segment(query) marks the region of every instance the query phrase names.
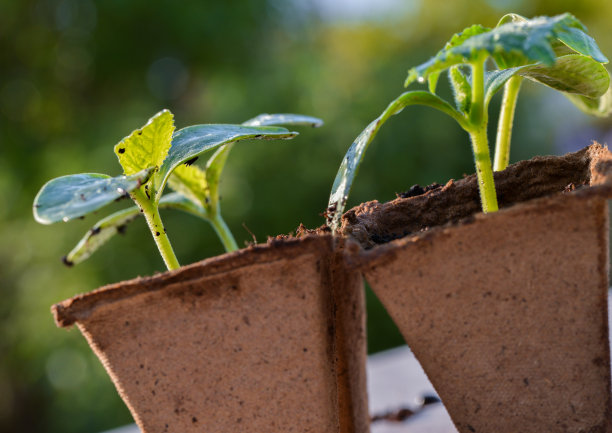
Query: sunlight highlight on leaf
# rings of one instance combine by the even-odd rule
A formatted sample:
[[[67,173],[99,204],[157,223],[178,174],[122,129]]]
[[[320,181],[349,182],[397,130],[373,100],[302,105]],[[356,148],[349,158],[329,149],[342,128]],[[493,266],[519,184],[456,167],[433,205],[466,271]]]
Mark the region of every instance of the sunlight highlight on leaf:
[[[154,116],[141,128],[134,131],[115,146],[114,150],[126,175],[131,175],[147,167],[155,167],[159,168],[162,164],[170,148],[174,125],[173,116],[171,112],[167,110],[163,110]]]

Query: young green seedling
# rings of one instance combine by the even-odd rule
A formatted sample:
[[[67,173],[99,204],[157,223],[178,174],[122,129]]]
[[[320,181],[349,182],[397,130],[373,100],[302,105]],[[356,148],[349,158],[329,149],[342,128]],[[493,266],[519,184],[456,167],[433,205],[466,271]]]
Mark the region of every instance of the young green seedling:
[[[194,214],[211,222],[228,250],[237,249],[236,243],[220,215],[218,189],[219,178],[231,146],[237,141],[249,139],[288,139],[296,136],[298,132],[291,132],[284,128],[269,126],[284,124],[307,124],[318,126],[322,123],[319,119],[291,114],[261,115],[241,125],[198,125],[185,128],[175,132],[173,116],[168,110],[163,110],[150,119],[146,125],[135,131],[115,146],[115,151],[125,174],[117,177],[90,173],[65,176],[51,180],[43,186],[34,201],[34,217],[39,223],[47,224],[74,219],[95,211],[128,194],[138,206],[117,212],[98,222],[85,236],[64,260],[68,265],[83,261],[115,234],[123,231],[127,223],[142,214],[145,218],[162,257],[168,269],[177,269],[179,265],[168,238],[159,213],[159,208],[175,208]],[[207,166],[207,171],[203,171],[191,165],[199,156],[216,149]],[[177,192],[161,197],[168,182]]]
[[[503,17],[496,28],[491,29],[478,25],[474,25],[453,36],[443,49],[427,62],[409,70],[405,87],[416,81],[423,83],[428,82],[428,91],[409,91],[402,94],[389,105],[355,140],[344,157],[332,187],[327,214],[328,225],[335,231],[339,228],[340,219],[344,210],[353,181],[368,146],[386,120],[410,105],[425,105],[436,109],[452,117],[470,135],[483,212],[495,212],[498,208],[487,135],[488,107],[493,95],[505,86],[497,138],[496,169],[502,170],[507,165],[514,107],[522,78],[526,78],[546,85],[563,93],[575,104],[587,113],[604,116],[611,112],[610,77],[603,64],[608,61],[584,27],[574,16],[567,14],[551,17],[538,17],[529,20],[514,14]],[[446,70],[454,95],[454,105],[435,95],[439,75]],[[488,59],[492,59],[496,67],[488,71],[486,65]]]

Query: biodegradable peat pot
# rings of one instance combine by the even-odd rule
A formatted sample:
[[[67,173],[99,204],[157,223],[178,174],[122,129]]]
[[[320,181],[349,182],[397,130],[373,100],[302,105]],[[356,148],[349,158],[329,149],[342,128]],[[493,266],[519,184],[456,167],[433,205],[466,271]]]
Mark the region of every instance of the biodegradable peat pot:
[[[330,234],[278,241],[214,258],[149,278],[141,278],[109,286],[55,305],[53,309],[58,326],[77,325],[103,364],[143,432],[321,432],[364,433],[368,431],[368,417],[365,387],[365,336],[363,282],[359,272],[346,272]]]
[[[478,192],[473,175],[412,198],[400,198],[388,203],[369,202],[352,209],[343,216],[343,233],[357,239],[367,250],[354,251],[346,257],[361,271],[392,317],[436,389],[460,432],[535,432],[611,432],[610,389],[610,362],[607,315],[608,266],[608,199],[612,193],[612,154],[597,144],[578,152],[561,157],[540,157],[512,165],[495,176],[502,211],[491,214],[480,214]]]

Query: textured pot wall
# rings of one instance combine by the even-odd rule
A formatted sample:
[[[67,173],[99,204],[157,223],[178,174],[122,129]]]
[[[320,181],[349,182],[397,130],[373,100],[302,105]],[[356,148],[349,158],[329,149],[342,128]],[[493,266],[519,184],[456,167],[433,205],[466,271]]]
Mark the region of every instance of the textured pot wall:
[[[529,201],[489,215],[480,214],[357,253],[350,259],[364,271],[367,280],[390,313],[441,397],[460,432],[610,432],[610,362],[607,315],[608,268],[608,221],[606,197],[610,196],[610,187],[605,185],[610,155],[595,147],[572,156],[582,163],[582,170],[572,170],[572,177],[556,180],[560,187],[583,180],[603,183],[597,186]],[[472,194],[473,180],[468,178],[433,194]],[[534,166],[526,165],[527,174],[509,172],[508,182],[525,175],[532,177],[535,191],[542,180]],[[363,236],[369,228],[380,229],[375,211],[361,217],[367,222],[355,231]],[[447,209],[441,209],[442,220],[449,221]],[[455,215],[469,212],[456,207]],[[401,232],[401,224],[393,230]],[[521,194],[529,194],[528,187]]]
[[[366,432],[368,427],[367,405],[365,394],[365,350],[362,278],[337,268],[329,236],[270,245],[207,261],[149,279],[128,282],[55,306],[58,321],[65,326],[75,321],[105,366],[140,427],[146,432],[223,432],[238,431],[261,432],[309,431],[332,432]]]
[[[604,432],[610,415],[610,381],[606,307],[607,284],[606,203],[602,200],[573,200],[571,204],[551,207],[543,213],[534,209],[500,214],[498,218],[488,218],[403,245],[385,258],[385,264],[374,266],[366,272],[366,278],[388,310],[442,398],[460,432]]]

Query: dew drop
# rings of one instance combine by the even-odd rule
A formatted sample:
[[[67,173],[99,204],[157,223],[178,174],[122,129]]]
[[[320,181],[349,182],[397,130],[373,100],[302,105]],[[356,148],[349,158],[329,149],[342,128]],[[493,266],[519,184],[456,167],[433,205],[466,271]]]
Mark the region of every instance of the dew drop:
[[[62,218],[63,223],[64,222],[68,222],[70,219],[70,218],[66,216]]]
[[[420,75],[417,79],[418,82],[422,84],[423,83],[425,83],[425,78],[421,76]]]
[[[122,195],[126,194],[126,191],[122,188],[118,187],[117,190],[118,193]]]

